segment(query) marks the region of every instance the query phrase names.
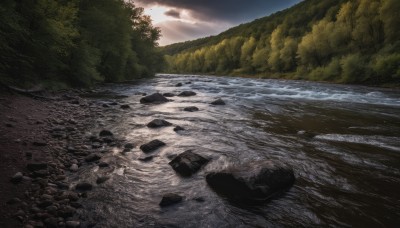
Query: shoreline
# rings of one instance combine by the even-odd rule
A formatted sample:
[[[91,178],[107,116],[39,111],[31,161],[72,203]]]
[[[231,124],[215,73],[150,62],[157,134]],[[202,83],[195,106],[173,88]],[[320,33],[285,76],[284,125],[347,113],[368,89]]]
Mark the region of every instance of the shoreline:
[[[85,191],[76,191],[72,185],[72,181],[75,171],[71,166],[81,167],[90,163],[85,161],[85,157],[96,152],[91,146],[85,134],[92,129],[98,113],[87,100],[78,96],[78,92],[72,90],[65,92],[59,92],[51,94],[53,100],[36,99],[3,90],[0,94],[0,159],[1,163],[0,170],[0,227],[64,227],[78,227],[83,224],[79,219],[76,212],[83,209],[79,199],[87,196]]]

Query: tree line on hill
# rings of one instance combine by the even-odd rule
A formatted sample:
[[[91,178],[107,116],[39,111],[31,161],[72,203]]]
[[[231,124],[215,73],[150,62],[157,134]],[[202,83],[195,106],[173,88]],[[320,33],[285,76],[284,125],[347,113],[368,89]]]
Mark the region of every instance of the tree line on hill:
[[[161,69],[164,58],[157,48],[160,31],[152,25],[150,17],[144,15],[142,8],[135,7],[132,1],[114,0],[2,0],[0,4],[0,79],[3,84],[12,84],[22,86],[27,86],[39,83],[52,87],[89,86],[96,82],[115,82],[150,76]]]
[[[198,73],[224,75],[253,75],[265,77],[328,81],[343,83],[373,84],[400,83],[400,14],[400,0],[306,0],[288,9],[243,25],[238,26],[216,36],[171,45],[161,48],[166,57],[168,73]]]

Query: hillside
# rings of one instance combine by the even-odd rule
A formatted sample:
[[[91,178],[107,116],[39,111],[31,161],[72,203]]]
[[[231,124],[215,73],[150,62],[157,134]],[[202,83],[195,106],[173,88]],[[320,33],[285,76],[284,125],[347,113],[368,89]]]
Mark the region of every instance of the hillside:
[[[166,55],[167,65],[166,71],[170,73],[199,73],[223,75],[252,75],[260,77],[298,79],[352,83],[373,84],[398,83],[400,79],[400,31],[396,28],[400,21],[400,1],[394,0],[328,0],[324,1],[316,0],[306,0],[290,8],[260,19],[230,29],[218,35],[166,46],[162,48],[162,52]]]

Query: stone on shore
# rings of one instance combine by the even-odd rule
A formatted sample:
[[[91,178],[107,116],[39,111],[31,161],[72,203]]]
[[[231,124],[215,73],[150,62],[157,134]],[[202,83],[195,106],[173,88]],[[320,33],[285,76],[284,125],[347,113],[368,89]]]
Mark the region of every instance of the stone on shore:
[[[172,93],[164,93],[163,96],[166,97],[173,97],[176,95]]]
[[[199,170],[201,167],[209,162],[209,159],[207,159],[197,154],[192,152],[191,150],[188,150],[184,152],[177,156],[170,162],[169,163],[175,171],[181,175],[186,177],[190,176]]]
[[[168,99],[159,93],[154,93],[154,94],[147,96],[144,97],[140,99],[140,103],[144,104],[153,103],[164,103],[169,101]]]
[[[160,203],[158,204],[162,207],[170,206],[171,205],[181,202],[183,199],[183,197],[177,194],[173,193],[169,193],[164,195]]]
[[[18,183],[22,181],[23,177],[23,176],[22,172],[17,172],[16,174],[11,177],[11,182],[14,183]]]
[[[75,188],[78,191],[87,191],[92,190],[93,187],[92,184],[85,182],[81,182],[77,184]]]
[[[99,134],[100,138],[101,137],[113,136],[113,133],[111,131],[107,130],[102,130]]]
[[[185,129],[184,128],[180,126],[176,126],[173,130],[176,132],[180,131],[184,131]]]
[[[153,120],[147,124],[147,127],[152,128],[158,128],[163,127],[170,126],[173,124],[165,120],[159,119],[155,119]]]
[[[48,168],[48,164],[47,163],[37,162],[31,162],[33,163],[28,163],[27,165],[27,169],[30,171],[34,171],[47,169]]]
[[[148,153],[156,150],[161,147],[166,145],[165,143],[161,141],[156,139],[157,140],[153,140],[148,143],[141,145],[140,148],[144,153]]]
[[[85,157],[85,161],[88,162],[93,162],[98,160],[101,159],[101,156],[95,153],[93,153]]]
[[[221,171],[207,173],[206,180],[209,186],[215,191],[231,200],[240,202],[251,203],[257,203],[264,202],[281,194],[290,188],[295,183],[295,177],[292,169],[286,165],[280,162],[266,161],[256,161],[247,163],[240,166],[231,167]]]

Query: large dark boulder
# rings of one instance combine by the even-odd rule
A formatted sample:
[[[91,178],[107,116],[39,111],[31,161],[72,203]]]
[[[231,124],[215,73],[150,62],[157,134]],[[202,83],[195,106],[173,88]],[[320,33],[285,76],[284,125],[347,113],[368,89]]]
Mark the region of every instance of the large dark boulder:
[[[199,155],[194,153],[190,150],[188,150],[184,152],[177,156],[170,162],[169,163],[175,171],[181,175],[186,177],[190,176],[199,170],[201,167],[209,162],[209,159],[207,159]]]
[[[155,119],[153,120],[147,124],[147,127],[152,128],[158,128],[163,127],[170,126],[173,124],[165,120],[159,119]]]
[[[177,95],[182,97],[195,96],[196,94],[196,93],[192,91],[184,91],[179,94]]]
[[[252,162],[239,166],[228,168],[224,170],[207,174],[206,181],[213,190],[233,201],[249,203],[258,202],[264,202],[274,197],[278,196],[290,188],[295,183],[295,177],[292,169],[283,163],[268,161],[259,161],[255,162]]]
[[[162,207],[170,206],[171,205],[181,202],[183,199],[183,197],[177,194],[173,193],[169,193],[164,195],[160,203],[158,204]]]
[[[149,153],[156,150],[161,147],[166,145],[165,143],[161,141],[156,139],[157,140],[153,140],[148,143],[141,145],[140,148],[144,153]]]
[[[154,94],[147,96],[144,97],[140,99],[140,103],[146,104],[151,103],[164,103],[169,101],[168,99],[159,93],[154,93]]]

